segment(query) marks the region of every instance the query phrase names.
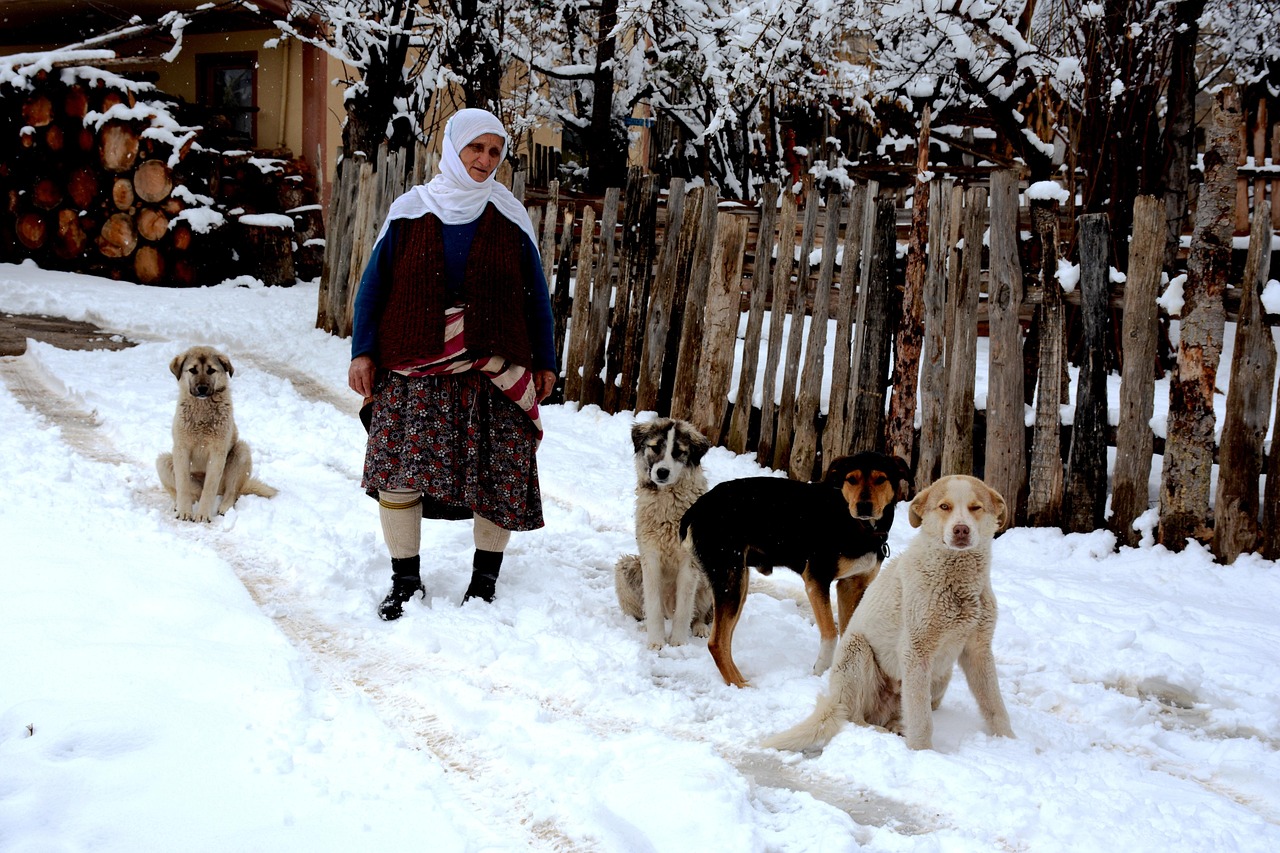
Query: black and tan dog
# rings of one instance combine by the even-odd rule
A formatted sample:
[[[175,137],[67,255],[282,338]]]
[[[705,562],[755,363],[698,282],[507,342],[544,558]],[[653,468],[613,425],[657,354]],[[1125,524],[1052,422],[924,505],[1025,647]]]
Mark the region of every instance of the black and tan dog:
[[[743,687],[746,682],[732,659],[732,637],[748,591],[748,566],[767,574],[776,566],[787,566],[802,575],[822,640],[813,672],[818,675],[830,667],[838,635],[830,598],[830,584],[836,580],[841,632],[847,624],[856,606],[888,551],[886,543],[901,485],[911,482],[910,468],[900,460],[874,451],[834,459],[821,483],[806,483],[771,477],[752,477],[724,482],[711,489],[685,513],[679,535],[710,584],[714,599],[714,619],[708,648],[726,683]]]

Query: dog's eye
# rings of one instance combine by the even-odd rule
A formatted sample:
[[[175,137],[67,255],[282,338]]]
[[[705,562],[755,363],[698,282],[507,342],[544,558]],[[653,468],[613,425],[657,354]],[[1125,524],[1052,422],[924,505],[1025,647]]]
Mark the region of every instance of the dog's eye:
[[[883,474],[878,472],[872,476],[872,483],[877,486],[883,485],[888,482],[888,478]]]
[[[938,504],[938,509],[944,512],[949,512],[952,508],[951,504],[945,502]]]
[[[983,511],[984,507],[979,503],[975,503],[977,504],[970,505],[969,510],[973,513],[978,513]]]

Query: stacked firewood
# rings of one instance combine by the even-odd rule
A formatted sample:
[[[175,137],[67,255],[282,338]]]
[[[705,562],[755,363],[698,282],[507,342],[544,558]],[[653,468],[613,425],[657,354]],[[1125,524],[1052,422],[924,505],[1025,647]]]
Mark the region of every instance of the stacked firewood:
[[[247,152],[220,152],[201,146],[200,126],[186,126],[175,118],[182,106],[168,101],[148,87],[93,69],[79,67],[50,72],[40,70],[14,84],[11,77],[0,89],[0,261],[31,259],[47,268],[77,271],[148,284],[183,286],[211,284],[247,274],[268,284],[288,284],[319,276],[323,237],[314,188],[304,164],[279,151],[268,156]]]

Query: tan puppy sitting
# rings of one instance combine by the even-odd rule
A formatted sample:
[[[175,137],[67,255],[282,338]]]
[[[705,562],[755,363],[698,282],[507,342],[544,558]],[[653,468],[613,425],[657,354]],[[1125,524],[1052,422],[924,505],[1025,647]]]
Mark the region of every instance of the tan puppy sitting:
[[[932,748],[933,712],[940,704],[958,661],[991,734],[1014,737],[999,690],[992,649],[998,607],[990,582],[991,543],[1005,516],[1005,500],[978,478],[954,474],[940,479],[913,498],[909,510],[910,523],[921,530],[901,555],[886,562],[855,611],[831,672],[829,688],[807,720],[765,742],[765,746],[798,751],[827,744],[847,720],[901,732],[912,749]]]
[[[178,355],[170,362],[170,369],[179,382],[179,398],[172,425],[173,452],[159,454],[156,464],[160,480],[174,501],[177,518],[206,522],[211,520],[218,497],[217,514],[225,514],[243,493],[272,498],[278,491],[251,476],[251,452],[248,444],[240,439],[234,419],[229,380],[235,371],[228,357],[212,348],[197,345]]]

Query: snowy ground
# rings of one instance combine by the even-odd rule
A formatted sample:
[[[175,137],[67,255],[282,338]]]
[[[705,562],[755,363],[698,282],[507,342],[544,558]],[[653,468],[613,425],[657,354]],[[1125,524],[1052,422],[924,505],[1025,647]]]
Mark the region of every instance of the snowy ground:
[[[468,524],[429,521],[424,527],[424,577],[431,599],[389,625],[374,616],[389,576],[373,503],[357,489],[364,437],[346,381],[347,343],[314,330],[316,287],[163,290],[41,270],[0,264],[0,311],[83,318],[141,343],[121,351],[68,352],[32,341],[24,357],[0,359],[0,847],[6,851],[358,851],[740,851],[943,850],[1268,851],[1280,849],[1280,619],[1280,570],[1251,555],[1224,569],[1196,546],[1176,555],[1156,546],[1115,551],[1111,535],[1016,529],[997,540],[993,578],[1002,611],[994,649],[1017,740],[990,738],[960,677],[937,712],[936,751],[911,753],[895,735],[849,727],[817,758],[777,753],[754,744],[807,714],[825,680],[808,674],[819,641],[797,579],[790,571],[759,579],[735,638],[735,658],[753,685],[743,691],[723,685],[702,640],[654,653],[614,600],[612,564],[634,546],[630,415],[548,406],[540,461],[548,527],[513,537],[495,603],[460,606],[472,549]],[[245,498],[231,514],[205,526],[174,521],[155,475],[154,456],[167,448],[176,390],[167,362],[191,343],[212,343],[232,356],[237,420],[276,499]],[[766,473],[750,458],[714,449],[704,463],[711,482]],[[890,545],[899,550],[912,534],[901,512]]]

